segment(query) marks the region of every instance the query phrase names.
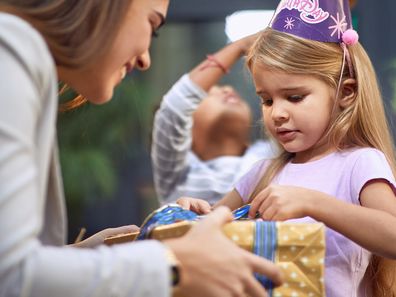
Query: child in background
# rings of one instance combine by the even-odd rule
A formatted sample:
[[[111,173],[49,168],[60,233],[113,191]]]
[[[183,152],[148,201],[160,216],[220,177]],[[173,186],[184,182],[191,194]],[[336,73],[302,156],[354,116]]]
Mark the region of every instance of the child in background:
[[[308,12],[302,2],[282,1],[277,10],[270,27],[265,30],[254,44],[247,57],[247,64],[252,74],[256,90],[261,99],[265,127],[279,145],[282,151],[276,159],[259,161],[216,206],[226,205],[233,209],[251,202],[249,216],[254,217],[257,211],[264,220],[303,222],[319,221],[326,224],[325,284],[327,297],[362,296],[396,296],[394,263],[381,257],[396,258],[396,233],[394,229],[396,222],[395,171],[394,150],[375,73],[369,58],[358,41],[357,33],[351,29],[350,15],[347,1],[315,1],[317,8]],[[178,201],[182,206],[195,210],[207,209],[204,201],[183,198]]]
[[[172,202],[182,196],[199,197],[213,204],[231,190],[235,182],[245,173],[249,170],[253,163],[260,159],[266,158],[275,155],[269,141],[259,140],[250,145],[250,139],[252,120],[251,110],[243,98],[230,86],[220,86],[216,84],[230,69],[237,60],[245,54],[258,34],[247,37],[226,46],[202,62],[189,73],[182,76],[165,96],[159,109],[155,115],[151,153],[155,186],[161,204]]]

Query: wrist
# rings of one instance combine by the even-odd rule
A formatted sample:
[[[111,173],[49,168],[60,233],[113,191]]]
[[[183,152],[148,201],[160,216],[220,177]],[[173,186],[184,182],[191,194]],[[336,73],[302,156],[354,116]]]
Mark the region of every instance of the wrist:
[[[212,67],[217,67],[221,69],[224,74],[228,74],[230,71],[229,67],[217,57],[216,56],[215,54],[208,54],[207,56],[207,60]]]
[[[318,221],[322,221],[321,214],[324,211],[321,209],[328,209],[328,207],[332,207],[327,203],[328,201],[328,195],[319,191],[316,191],[312,190],[305,196],[307,200],[305,204],[305,209],[306,215]]]
[[[181,264],[175,253],[173,251],[170,246],[166,245],[165,255],[167,263],[169,268],[170,278],[170,284],[173,289],[174,289],[178,288],[181,280]]]

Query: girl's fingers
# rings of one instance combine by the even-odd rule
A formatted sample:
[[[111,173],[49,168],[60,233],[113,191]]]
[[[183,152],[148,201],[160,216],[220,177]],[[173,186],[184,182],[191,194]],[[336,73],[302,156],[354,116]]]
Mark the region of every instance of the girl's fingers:
[[[251,206],[249,212],[249,218],[255,218],[256,216],[256,214],[260,207],[263,202],[267,199],[269,192],[269,188],[267,187],[258,194],[252,201]]]
[[[249,218],[255,218],[257,212],[262,202],[263,198],[259,193],[253,200],[251,204],[250,209],[248,214]]]
[[[266,219],[268,218],[263,216],[267,209],[271,207],[272,203],[272,199],[270,198],[268,198],[264,200],[261,204],[258,210],[259,213],[262,218]]]
[[[180,198],[175,202],[179,205],[184,209],[189,210],[190,210],[191,206],[190,200],[186,198]]]
[[[198,213],[201,214],[207,214],[211,211],[211,207],[210,204],[205,201],[205,202],[200,203],[199,205],[199,209]]]
[[[271,221],[273,220],[276,213],[276,209],[274,207],[270,206],[268,207],[266,207],[260,208],[259,213],[260,211],[261,216],[264,220]]]

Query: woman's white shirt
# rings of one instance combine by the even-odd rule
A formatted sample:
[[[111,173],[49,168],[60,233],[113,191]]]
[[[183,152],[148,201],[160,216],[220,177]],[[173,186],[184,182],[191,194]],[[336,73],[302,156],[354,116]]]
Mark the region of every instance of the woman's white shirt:
[[[35,296],[39,297],[100,296],[152,296],[158,297],[170,295],[170,277],[163,244],[153,241],[121,245],[112,247],[102,246],[93,250],[76,248],[64,246],[66,237],[66,213],[56,140],[56,119],[58,104],[57,89],[58,85],[55,64],[43,38],[35,29],[22,19],[6,13],[0,13],[0,220],[0,296]]]

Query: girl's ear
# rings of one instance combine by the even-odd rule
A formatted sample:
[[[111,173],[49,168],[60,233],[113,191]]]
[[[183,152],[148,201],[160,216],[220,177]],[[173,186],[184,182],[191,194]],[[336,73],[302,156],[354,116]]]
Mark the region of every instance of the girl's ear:
[[[357,84],[356,80],[352,78],[348,78],[342,82],[341,91],[341,97],[339,100],[339,104],[342,109],[346,108],[355,100],[357,93],[356,94],[357,88]]]

